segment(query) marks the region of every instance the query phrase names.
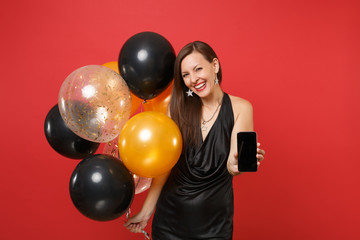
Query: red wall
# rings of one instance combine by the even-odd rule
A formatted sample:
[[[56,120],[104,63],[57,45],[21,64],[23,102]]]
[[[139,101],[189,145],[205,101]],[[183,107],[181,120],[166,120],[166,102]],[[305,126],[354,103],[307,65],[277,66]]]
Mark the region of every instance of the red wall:
[[[360,210],[359,171],[360,163],[357,151],[359,142],[360,72],[360,9],[358,1],[294,1],[280,0],[198,1],[140,0],[134,1],[108,0],[16,1],[4,0],[0,9],[1,51],[1,138],[0,207],[1,211],[0,239],[143,239],[142,235],[129,234],[122,226],[124,217],[110,222],[98,222],[85,218],[74,208],[68,193],[69,178],[78,161],[65,158],[57,154],[47,143],[43,129],[45,116],[57,100],[59,88],[68,74],[82,66],[115,61],[123,43],[134,34],[144,31],[154,31],[166,37],[178,52],[183,45],[194,40],[202,40],[209,43],[217,51],[223,67],[223,90],[250,100],[254,107],[255,128],[263,147],[267,152],[259,173],[239,176],[234,180],[235,194],[234,239],[360,239],[358,227]],[[136,195],[132,208],[135,213],[144,198],[145,194]]]

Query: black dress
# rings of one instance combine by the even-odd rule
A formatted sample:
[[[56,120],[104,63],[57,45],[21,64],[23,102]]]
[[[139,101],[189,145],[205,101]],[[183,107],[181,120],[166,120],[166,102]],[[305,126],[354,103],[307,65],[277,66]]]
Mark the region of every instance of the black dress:
[[[196,148],[190,147],[186,147],[184,152],[175,166],[172,170],[158,200],[152,224],[152,236],[153,240],[194,240],[198,239],[219,240],[231,240],[233,231],[233,195],[232,178],[227,169],[227,161],[230,150],[231,135],[234,123],[234,119],[231,102],[229,96],[224,93],[222,105],[218,116],[204,141],[201,139],[200,147]],[[201,131],[199,126],[198,130]]]

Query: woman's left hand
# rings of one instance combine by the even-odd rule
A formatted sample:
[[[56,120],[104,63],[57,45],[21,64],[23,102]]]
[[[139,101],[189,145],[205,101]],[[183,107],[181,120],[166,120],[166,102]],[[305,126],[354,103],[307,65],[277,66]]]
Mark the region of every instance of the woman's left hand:
[[[234,176],[241,174],[242,173],[238,171],[238,153],[235,153],[233,158],[230,158],[227,164],[227,167],[230,174]],[[260,163],[260,162],[264,160],[265,151],[262,149],[260,149],[260,143],[257,143],[257,153],[256,157],[258,162],[257,163],[259,167]]]
[[[258,161],[257,165],[258,164],[259,167],[260,163],[260,162],[264,160],[265,151],[261,149],[260,148],[260,143],[257,143],[257,154],[256,156]]]

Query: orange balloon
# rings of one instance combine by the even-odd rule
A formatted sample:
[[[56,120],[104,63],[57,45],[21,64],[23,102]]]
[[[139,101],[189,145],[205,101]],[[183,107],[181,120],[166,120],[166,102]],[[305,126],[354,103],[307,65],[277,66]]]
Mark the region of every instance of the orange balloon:
[[[135,113],[143,101],[140,98],[136,97],[130,90],[131,98],[131,111],[130,115],[136,114]]]
[[[119,136],[119,151],[121,159],[130,172],[143,177],[151,178],[154,177],[159,176],[169,171],[175,165],[179,158],[182,150],[182,138],[179,128],[173,120],[164,114],[157,112],[149,111],[147,112],[143,112],[136,115],[126,122]]]
[[[145,111],[152,111],[161,112],[165,114],[167,113],[167,108],[170,101],[172,91],[173,87],[173,80],[170,85],[166,88],[164,92],[163,92],[158,96],[153,99],[149,100],[145,100],[147,101],[143,104],[144,110]]]
[[[137,110],[143,101],[139,98],[134,95],[134,94],[130,92],[131,96],[131,111],[130,115],[133,115]],[[119,74],[120,74],[119,71],[118,66],[118,62],[114,61],[110,62],[108,62],[102,65],[111,69]]]

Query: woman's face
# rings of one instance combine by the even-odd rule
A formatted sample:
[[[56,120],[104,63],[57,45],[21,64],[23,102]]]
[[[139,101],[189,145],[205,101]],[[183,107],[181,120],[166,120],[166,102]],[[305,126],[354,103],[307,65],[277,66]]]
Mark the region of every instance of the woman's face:
[[[197,52],[193,52],[184,58],[181,64],[181,72],[185,85],[200,97],[206,97],[211,93],[214,88],[215,83],[216,75],[219,69],[218,59],[214,58],[212,62],[207,61],[201,53]]]

